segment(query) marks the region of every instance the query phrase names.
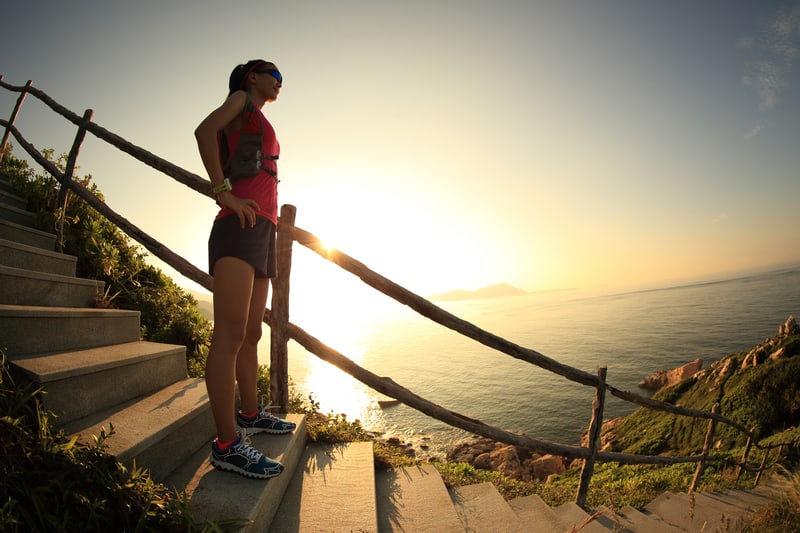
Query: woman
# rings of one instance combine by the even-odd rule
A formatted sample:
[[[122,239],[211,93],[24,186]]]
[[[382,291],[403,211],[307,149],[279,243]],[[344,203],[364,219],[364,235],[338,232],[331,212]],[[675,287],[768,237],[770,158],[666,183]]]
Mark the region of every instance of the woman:
[[[209,270],[213,278],[214,330],[205,370],[207,390],[218,434],[211,446],[210,463],[220,469],[236,472],[245,476],[265,479],[283,472],[283,465],[253,448],[245,437],[247,433],[264,432],[278,434],[292,432],[296,424],[272,416],[257,403],[257,345],[262,333],[262,321],[267,298],[269,279],[275,276],[275,238],[277,222],[277,159],[279,148],[274,129],[260,111],[264,104],[276,100],[282,86],[282,76],[274,64],[263,60],[253,60],[235,68],[230,75],[228,97],[222,105],[210,113],[195,130],[199,151],[218,204],[221,208],[215,219],[209,239]],[[240,410],[235,412],[235,384],[239,388]],[[248,171],[237,170],[236,161],[243,162]]]

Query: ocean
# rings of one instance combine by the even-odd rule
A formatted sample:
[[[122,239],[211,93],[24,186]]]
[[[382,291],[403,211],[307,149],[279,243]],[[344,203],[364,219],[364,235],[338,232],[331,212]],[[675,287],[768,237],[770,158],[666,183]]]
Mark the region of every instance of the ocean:
[[[800,265],[733,277],[631,291],[569,290],[535,293],[502,298],[437,303],[440,307],[488,331],[563,363],[594,374],[601,365],[607,366],[607,381],[618,388],[649,395],[637,386],[642,379],[662,369],[672,369],[700,357],[706,369],[712,361],[745,350],[775,334],[788,317],[800,313]],[[397,383],[446,408],[503,429],[562,444],[576,444],[590,422],[593,390],[467,339],[398,305],[396,309],[382,310],[353,320],[348,340],[334,347],[375,374],[390,377]],[[290,342],[289,373],[297,389],[312,394],[323,412],[344,413],[350,420],[359,419],[366,429],[397,437],[438,456],[469,435],[402,404],[380,406],[379,401],[386,398]],[[605,418],[631,413],[635,407],[608,395]],[[269,357],[268,343],[261,349],[261,359]],[[329,342],[311,328],[309,333]]]

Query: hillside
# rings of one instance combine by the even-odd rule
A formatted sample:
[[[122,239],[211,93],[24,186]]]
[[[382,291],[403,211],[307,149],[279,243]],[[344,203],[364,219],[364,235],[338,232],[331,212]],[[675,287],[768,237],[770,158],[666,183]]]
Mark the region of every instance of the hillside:
[[[754,430],[760,441],[797,425],[800,420],[800,336],[800,329],[792,316],[780,326],[777,334],[746,351],[724,357],[687,379],[659,391],[654,395],[655,399],[686,407],[709,411],[716,402],[720,402],[720,414]],[[708,422],[641,408],[623,419],[607,422],[604,428],[603,443],[606,450],[628,453],[689,455],[701,452]],[[745,445],[746,437],[726,424],[717,424],[714,447],[718,451],[728,451]]]
[[[506,283],[501,283],[494,285],[485,287],[470,291],[466,290],[454,290],[439,294],[429,296],[428,299],[432,301],[451,301],[473,299],[482,299],[504,297],[526,294],[524,290],[514,287]]]

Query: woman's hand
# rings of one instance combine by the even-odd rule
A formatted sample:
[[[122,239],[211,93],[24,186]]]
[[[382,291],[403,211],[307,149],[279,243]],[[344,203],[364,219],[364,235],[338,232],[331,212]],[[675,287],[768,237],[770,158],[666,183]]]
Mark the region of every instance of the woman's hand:
[[[256,212],[261,208],[255,200],[247,198],[240,198],[234,195],[229,191],[223,191],[217,195],[217,200],[222,206],[227,208],[234,212],[238,217],[242,228],[244,229],[246,221],[250,228],[254,227],[256,220]]]

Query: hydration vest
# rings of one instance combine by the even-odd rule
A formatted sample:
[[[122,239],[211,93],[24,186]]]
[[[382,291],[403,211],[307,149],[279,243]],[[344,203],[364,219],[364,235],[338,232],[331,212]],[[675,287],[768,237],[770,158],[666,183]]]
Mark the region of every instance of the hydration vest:
[[[232,156],[229,152],[227,140],[224,130],[219,133],[218,140],[224,177],[232,181],[255,177],[263,169],[277,180],[277,173],[271,168],[263,164],[264,160],[277,160],[279,155],[262,155],[262,145],[264,132],[259,110],[253,105],[249,93],[242,114],[242,125],[239,140]]]

